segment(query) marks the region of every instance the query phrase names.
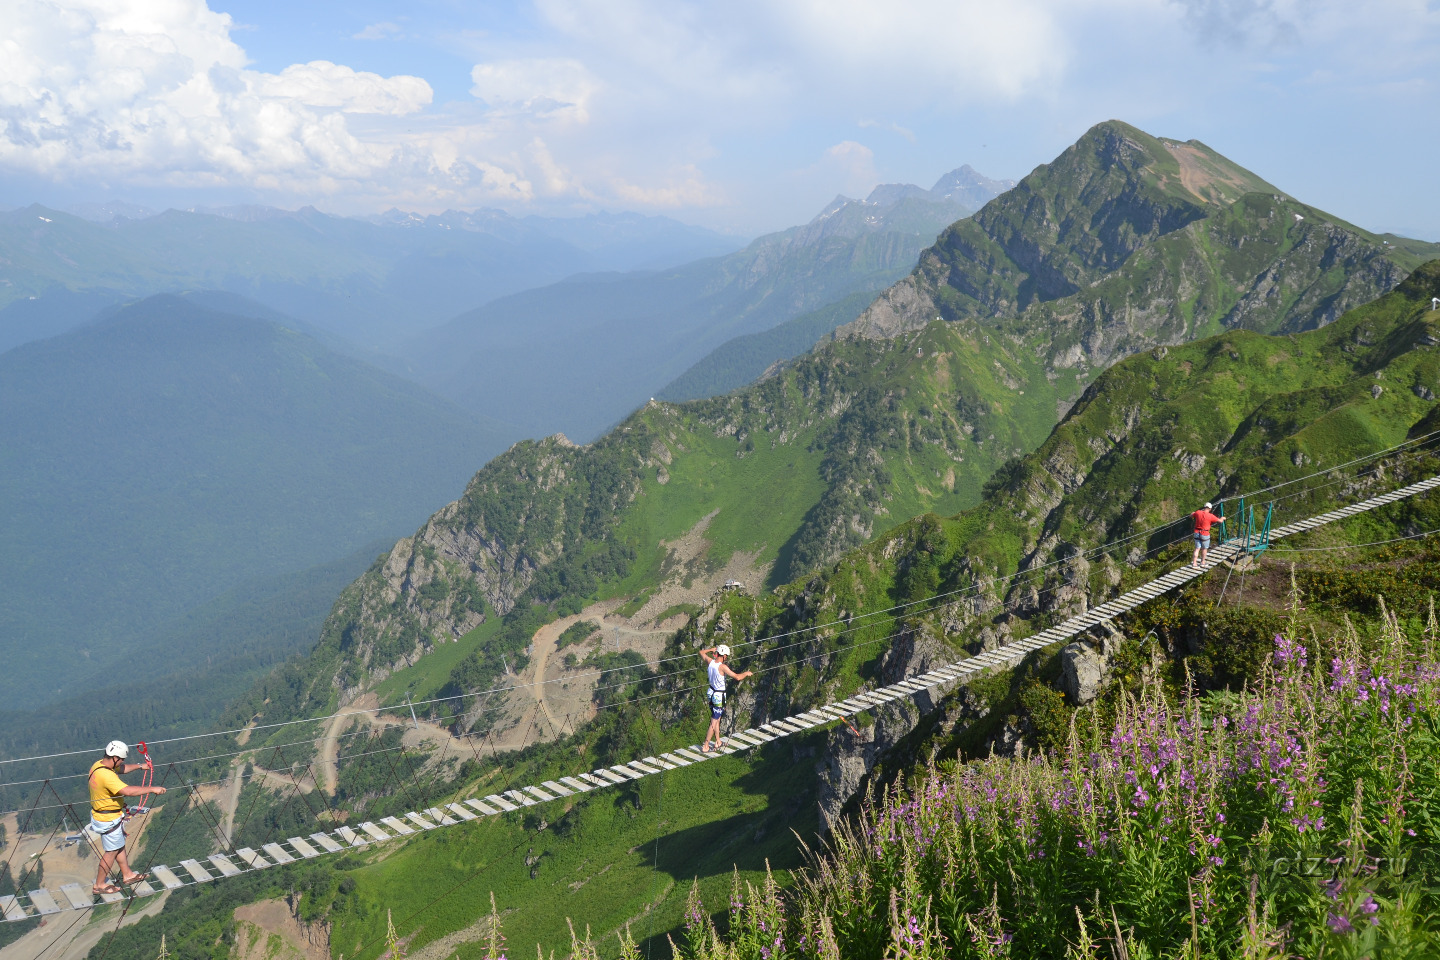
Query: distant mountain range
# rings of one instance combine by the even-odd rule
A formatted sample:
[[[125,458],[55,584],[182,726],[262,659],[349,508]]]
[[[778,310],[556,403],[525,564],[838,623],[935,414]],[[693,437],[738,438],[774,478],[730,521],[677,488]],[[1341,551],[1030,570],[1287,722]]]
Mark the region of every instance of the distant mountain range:
[[[157,673],[217,654],[203,633],[153,652],[155,661],[126,667],[132,657],[172,629],[175,620],[248,580],[291,573],[337,560],[374,541],[404,531],[458,493],[474,470],[509,444],[505,432],[391,374],[341,355],[283,323],[218,311],[184,298],[160,295],[120,309],[74,331],[0,354],[0,647],[0,693],[12,710],[129,677],[128,669]]]
[[[743,241],[669,219],[631,214],[598,214],[575,218],[512,217],[500,211],[453,212],[425,217],[395,211],[368,221],[327,215],[308,207],[294,212],[262,207],[150,213],[121,203],[80,208],[92,219],[37,206],[0,213],[0,349],[63,330],[77,302],[108,304],[160,292],[215,288],[243,295],[369,348],[382,347],[495,298],[588,271],[663,267],[732,251]]]
[[[858,316],[873,298],[867,288],[812,312],[795,317],[764,331],[742,335],[722,344],[655,394],[663,400],[681,401],[722,394],[754,380],[774,364],[806,352],[821,337]],[[877,186],[863,202],[839,196],[820,217],[847,213],[864,217],[899,208],[903,200],[945,208],[978,210],[993,198],[1015,186],[1015,181],[986,178],[967,164],[941,177],[930,191],[911,184],[889,184]],[[887,217],[893,224],[900,218]]]
[[[818,337],[855,316],[863,306],[857,298],[877,292],[906,274],[940,231],[973,211],[953,195],[981,196],[1005,186],[964,168],[940,179],[946,194],[909,185],[881,185],[865,201],[838,196],[807,224],[760,238],[736,253],[656,272],[574,277],[560,283],[494,301],[422,336],[407,348],[413,377],[466,407],[520,426],[531,437],[560,430],[577,440],[589,440],[659,392],[672,398],[724,393],[750,382],[772,362],[806,350]],[[823,319],[785,332],[756,351],[728,341],[772,330],[795,318],[818,311]]]

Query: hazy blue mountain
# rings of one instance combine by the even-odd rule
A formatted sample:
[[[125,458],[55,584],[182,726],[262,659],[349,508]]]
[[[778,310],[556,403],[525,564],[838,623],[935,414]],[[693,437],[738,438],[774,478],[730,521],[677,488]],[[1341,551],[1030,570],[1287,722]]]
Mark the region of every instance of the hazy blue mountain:
[[[880,291],[907,273],[941,231],[973,209],[915,186],[879,186],[867,201],[838,196],[807,224],[763,237],[732,254],[657,271],[581,276],[496,301],[462,315],[407,347],[417,378],[466,407],[518,425],[533,435],[562,431],[579,442],[593,438],[719,346],[735,338],[765,331],[853,296]],[[778,356],[757,365],[755,350],[740,350],[747,360],[725,359],[690,380],[691,388],[725,392],[751,380]],[[799,337],[793,329],[782,352],[789,357],[808,348],[809,325]],[[854,316],[820,322],[815,337]]]
[[[155,740],[211,728],[228,704],[277,663],[311,649],[336,596],[392,544],[382,539],[366,545],[347,556],[303,570],[263,576],[244,582],[170,621],[155,624],[137,637],[127,656],[127,666],[106,681],[96,677],[96,687],[28,710],[0,709],[0,755],[11,756],[45,753],[118,737]],[[97,703],[126,705],[121,713],[91,709]]]
[[[736,337],[722,344],[656,393],[658,399],[677,402],[721,395],[754,381],[777,363],[801,355],[809,350],[824,336],[856,319],[873,300],[873,291],[862,291],[814,311],[794,318],[765,331]]]
[[[509,444],[512,432],[471,415],[405,381],[335,351],[281,323],[217,312],[182,298],[160,295],[104,314],[99,320],[54,338],[20,346],[0,356],[0,652],[0,694],[11,708],[23,708],[126,676],[113,672],[160,627],[257,575],[278,576],[342,558],[374,540],[407,530],[457,493],[476,468]]]
[[[196,289],[220,289],[247,296],[365,346],[379,346],[410,335],[498,297],[551,283],[579,272],[660,267],[732,251],[743,241],[662,217],[598,214],[575,218],[512,217],[500,211],[449,212],[432,218],[398,212],[367,220],[330,216],[308,207],[294,212],[254,206],[147,214],[144,209],[117,202],[77,206],[80,216],[35,206],[0,214],[0,310],[18,301],[57,301],[30,314],[0,317],[0,348],[54,334],[54,319],[70,314],[70,298],[77,294],[111,303],[139,296]]]
[[[754,380],[777,362],[791,359],[809,350],[821,337],[856,319],[871,301],[873,292],[870,288],[794,318],[762,332],[741,335],[723,343],[655,394],[664,400],[681,401],[727,393]],[[977,209],[1014,185],[1016,181],[987,179],[967,165],[942,177],[930,191],[912,184],[886,184],[875,187],[863,203],[839,196],[821,216],[844,212],[866,217],[875,213],[865,213],[871,206],[883,210],[890,225],[904,224],[907,214],[916,215],[919,222],[910,225],[917,229],[923,228],[925,212],[934,208]]]

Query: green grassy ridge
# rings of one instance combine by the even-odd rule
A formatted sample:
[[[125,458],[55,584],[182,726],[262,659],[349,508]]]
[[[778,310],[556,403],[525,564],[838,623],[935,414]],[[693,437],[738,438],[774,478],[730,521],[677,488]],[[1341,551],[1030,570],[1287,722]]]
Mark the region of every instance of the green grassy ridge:
[[[950,228],[922,258],[911,276],[883,294],[843,335],[888,337],[922,326],[936,316],[969,325],[979,335],[997,329],[1046,356],[1049,375],[1088,377],[1126,355],[1157,345],[1185,342],[1237,327],[1271,333],[1314,329],[1394,288],[1409,270],[1440,254],[1440,245],[1376,235],[1293,199],[1200,144],[1156,139],[1123,123],[1099,124],[1051,164],[1043,165],[975,216]],[[1176,155],[1189,156],[1183,176]]]
[[[1239,328],[1265,333],[1296,332],[1320,327],[1398,285],[1416,262],[1387,251],[1375,237],[1344,224],[1311,207],[1267,194],[1249,194],[1218,212],[1137,249],[1119,270],[1072,296],[1035,305],[1002,327],[1043,347],[1055,367],[1087,366],[1163,343],[1180,343]]]

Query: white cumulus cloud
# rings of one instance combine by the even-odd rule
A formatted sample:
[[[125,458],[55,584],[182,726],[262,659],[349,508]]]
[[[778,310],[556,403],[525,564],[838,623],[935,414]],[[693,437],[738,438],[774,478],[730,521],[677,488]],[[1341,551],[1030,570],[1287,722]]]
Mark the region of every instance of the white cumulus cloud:
[[[415,164],[398,143],[360,139],[347,122],[351,115],[399,116],[414,113],[431,103],[431,89],[424,79],[408,76],[383,77],[324,61],[292,65],[276,75],[249,69],[244,51],[230,39],[231,18],[210,10],[203,0],[12,0],[0,7],[0,164],[47,175],[126,174],[171,183],[290,186],[330,193],[342,181],[364,178],[399,163]]]
[[[564,58],[493,60],[476,65],[472,71],[472,94],[493,108],[527,114],[535,117],[571,120],[582,123],[589,120],[589,102],[597,87],[596,80],[579,60]]]

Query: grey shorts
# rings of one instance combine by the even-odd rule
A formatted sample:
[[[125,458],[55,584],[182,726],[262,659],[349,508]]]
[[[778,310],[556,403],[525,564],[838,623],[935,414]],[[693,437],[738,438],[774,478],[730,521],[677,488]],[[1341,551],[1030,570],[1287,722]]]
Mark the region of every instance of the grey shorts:
[[[90,831],[100,839],[103,851],[110,852],[123,849],[126,843],[125,828],[123,818],[113,821],[99,821],[92,818],[89,827]]]
[[[1194,536],[1194,542],[1197,549],[1210,549],[1211,538],[1208,534],[1204,535],[1197,533]]]

